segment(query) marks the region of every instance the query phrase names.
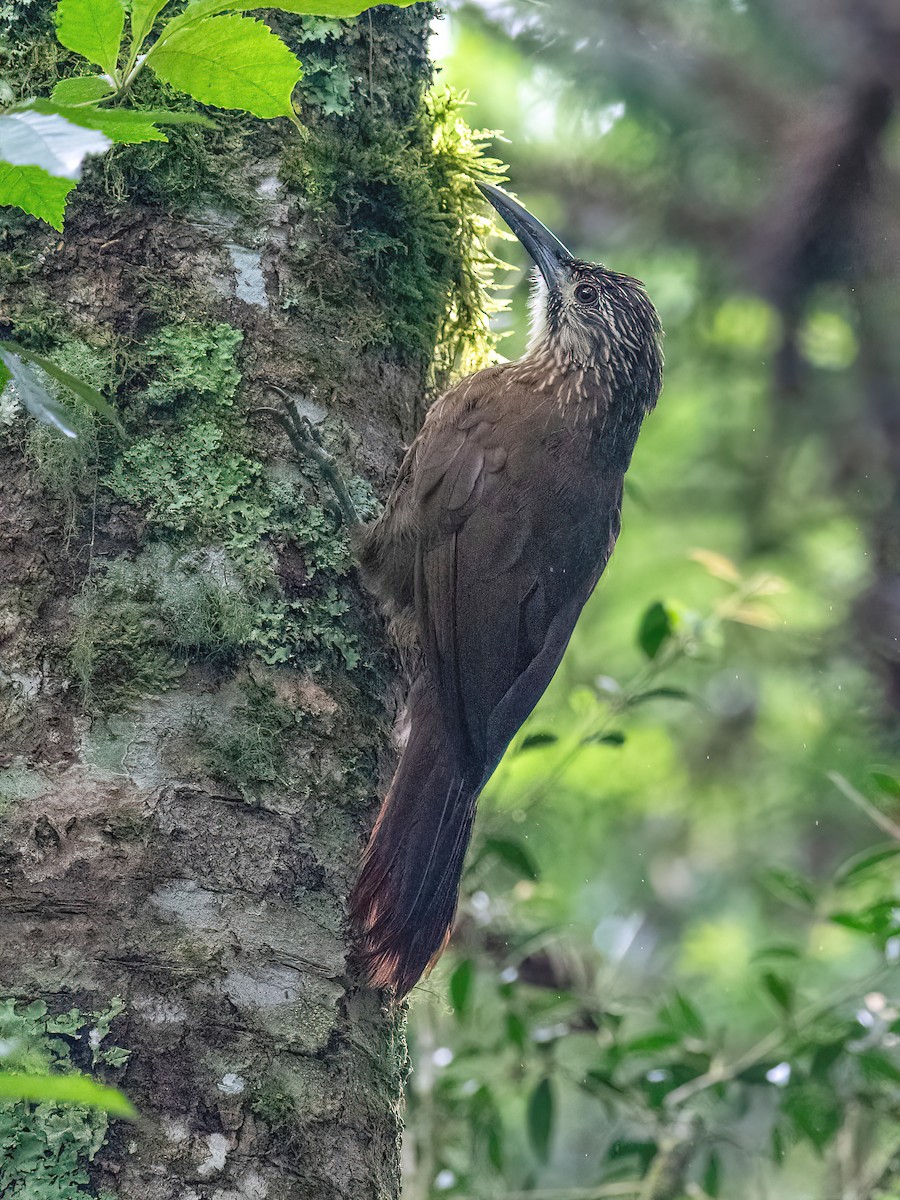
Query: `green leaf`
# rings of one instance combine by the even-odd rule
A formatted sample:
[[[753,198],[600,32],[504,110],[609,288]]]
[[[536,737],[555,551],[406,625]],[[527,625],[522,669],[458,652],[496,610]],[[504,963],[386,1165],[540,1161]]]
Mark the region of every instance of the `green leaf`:
[[[300,15],[331,17],[341,19],[353,18],[374,7],[374,3],[364,3],[359,0],[275,0],[271,3],[265,3],[264,7]],[[263,7],[259,0],[192,0],[186,11],[188,18],[193,14],[205,16],[227,12],[241,12]],[[408,7],[417,0],[384,0],[393,7]]]
[[[760,877],[760,882],[770,893],[780,900],[795,904],[799,902],[803,908],[814,908],[816,904],[816,897],[812,885],[802,877],[786,868],[774,867],[764,872]]]
[[[835,883],[841,885],[856,881],[862,876],[875,869],[879,868],[892,859],[900,856],[900,844],[892,843],[886,843],[872,850],[866,851],[849,859],[839,867],[835,875]]]
[[[129,1100],[118,1090],[97,1083],[89,1077],[80,1074],[62,1075],[30,1075],[1,1072],[0,1077],[0,1098],[8,1100],[15,1099],[38,1103],[64,1103],[100,1109],[118,1117],[134,1117],[137,1113]]]
[[[554,1106],[554,1097],[550,1081],[546,1076],[535,1088],[529,1098],[527,1108],[527,1127],[529,1143],[536,1157],[543,1162],[548,1160],[553,1126]]]
[[[115,77],[120,46],[124,29],[125,10],[121,0],[59,0],[56,16],[57,36],[62,45],[102,67],[107,74]]]
[[[16,166],[38,166],[53,176],[76,180],[80,178],[83,159],[89,154],[105,152],[111,145],[109,138],[93,129],[83,129],[80,123],[72,123],[46,102],[49,112],[42,109],[41,102],[33,102],[28,107],[11,111],[0,117],[0,159]]]
[[[621,1050],[623,1057],[634,1056],[648,1056],[653,1057],[663,1051],[679,1045],[681,1041],[681,1034],[671,1031],[659,1030],[633,1039],[621,1046]]]
[[[841,1105],[833,1089],[819,1083],[809,1082],[788,1089],[784,1097],[782,1108],[797,1132],[808,1139],[820,1151],[832,1140],[840,1126],[842,1118]]]
[[[864,1051],[859,1056],[860,1065],[867,1080],[873,1083],[886,1082],[900,1085],[900,1065],[883,1052],[875,1050]]]
[[[833,923],[857,931],[884,938],[900,932],[900,922],[897,917],[897,906],[894,900],[878,902],[868,907],[855,912],[846,912],[838,911],[830,913],[829,920]]]
[[[38,420],[55,428],[69,438],[77,438],[77,432],[72,426],[65,410],[60,403],[43,388],[32,371],[25,366],[18,354],[12,353],[4,349],[0,349],[0,358],[10,374],[18,397],[25,409]]]
[[[680,700],[696,704],[700,703],[699,699],[684,689],[675,687],[667,687],[663,686],[651,689],[631,697],[629,704],[634,705],[640,704],[653,699],[664,698]]]
[[[676,990],[672,995],[672,999],[664,1006],[659,1015],[662,1019],[666,1020],[673,1029],[688,1036],[700,1038],[706,1034],[706,1028],[705,1023],[699,1011],[683,994]]]
[[[772,998],[780,1009],[788,1015],[793,1009],[794,993],[790,983],[772,972],[767,972],[762,976],[761,983],[765,990]]]
[[[900,799],[900,780],[891,775],[883,772],[874,771],[869,773],[872,781],[883,793]]]
[[[596,744],[606,744],[620,746],[626,742],[626,734],[621,731],[611,731],[607,733],[602,733],[591,734],[582,739],[581,745]]]
[[[112,95],[114,88],[107,78],[98,76],[82,76],[61,80],[56,84],[51,95],[52,102],[62,105],[70,105],[97,101],[107,98]]]
[[[486,838],[484,844],[484,854],[493,854],[518,874],[527,879],[534,881],[539,878],[539,870],[533,858],[519,842],[510,839],[492,838]]]
[[[559,741],[557,734],[547,731],[539,731],[534,733],[529,734],[519,743],[517,752],[521,752],[553,744]]]
[[[451,1003],[457,1016],[462,1017],[468,1009],[475,977],[475,968],[472,960],[466,959],[461,962],[452,973],[449,983],[449,988]]]
[[[762,947],[753,953],[750,961],[755,962],[771,958],[792,959],[798,959],[802,956],[800,952],[796,947],[786,944],[775,944]]]
[[[721,1187],[721,1164],[718,1154],[714,1151],[710,1151],[702,1178],[703,1191],[714,1200],[720,1195]]]
[[[132,0],[130,18],[133,47],[139,48],[153,27],[157,16],[170,0]]]
[[[298,14],[342,18],[352,18],[376,5],[372,3],[362,3],[358,0],[276,0],[275,4],[267,4],[267,6]],[[404,8],[409,6],[417,0],[386,0],[391,6]]]
[[[117,414],[115,410],[96,389],[82,380],[61,369],[54,363],[12,342],[0,342],[0,353],[13,355],[37,366],[47,374],[65,387],[87,406],[114,424],[120,433],[124,433]]]
[[[302,74],[299,63],[287,46],[260,22],[234,14],[208,18],[178,28],[151,50],[147,61],[160,79],[205,104],[246,111],[263,118],[293,115],[291,94]]]
[[[654,602],[643,614],[638,631],[638,644],[648,658],[652,659],[656,657],[663,645],[671,636],[673,631],[668,611],[661,602]]]
[[[17,166],[0,161],[0,205],[15,206],[61,231],[67,199],[70,192],[76,185],[76,180],[57,177],[36,166]]]
[[[150,141],[167,141],[166,135],[156,128],[150,114],[136,110],[115,108],[105,109],[94,107],[72,107],[60,105],[50,101],[33,101],[30,107],[45,120],[56,120],[72,128],[91,131],[92,136],[101,140],[100,150],[105,150],[112,144],[132,144]],[[98,149],[87,149],[85,153],[96,153]]]
[[[521,1017],[515,1013],[509,1012],[506,1017],[505,1026],[506,1040],[520,1050],[524,1049],[527,1039],[527,1028]]]

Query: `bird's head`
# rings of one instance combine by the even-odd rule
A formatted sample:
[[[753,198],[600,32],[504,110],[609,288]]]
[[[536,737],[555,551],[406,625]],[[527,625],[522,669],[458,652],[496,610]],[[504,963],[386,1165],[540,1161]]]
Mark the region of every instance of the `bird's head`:
[[[532,335],[528,355],[552,360],[560,371],[594,371],[608,379],[618,391],[623,389],[635,396],[646,411],[654,405],[662,383],[661,322],[641,282],[604,266],[574,258],[558,238],[520,204],[494,185],[478,184],[482,192],[512,230],[537,267],[532,302]]]

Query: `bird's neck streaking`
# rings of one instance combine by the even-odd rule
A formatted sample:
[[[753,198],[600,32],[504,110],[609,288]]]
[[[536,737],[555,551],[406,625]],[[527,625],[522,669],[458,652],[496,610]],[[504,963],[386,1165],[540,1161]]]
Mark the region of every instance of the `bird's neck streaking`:
[[[608,342],[599,343],[596,338],[590,348],[579,343],[577,326],[554,331],[549,328],[546,284],[538,274],[531,296],[531,318],[529,342],[521,358],[509,364],[505,372],[510,385],[515,383],[537,392],[549,412],[555,412],[569,428],[590,433],[590,440],[600,452],[603,460],[624,471],[628,467],[643,419],[655,402],[658,385],[650,396],[635,386],[623,364],[611,354]]]
[[[547,402],[576,423],[594,425],[604,420],[609,404],[614,381],[608,365],[589,352],[590,347],[573,344],[571,337],[554,335],[550,330],[547,318],[548,298],[547,285],[536,271],[530,298],[530,327],[529,340],[524,354],[507,368],[509,379],[534,389],[546,396]]]

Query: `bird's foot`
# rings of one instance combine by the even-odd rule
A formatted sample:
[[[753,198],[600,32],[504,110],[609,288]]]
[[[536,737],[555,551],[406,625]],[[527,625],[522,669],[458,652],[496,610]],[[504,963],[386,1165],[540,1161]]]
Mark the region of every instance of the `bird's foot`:
[[[272,383],[266,383],[268,387],[280,397],[281,408],[260,408],[255,410],[272,416],[284,429],[300,459],[313,461],[333,492],[339,524],[344,523],[352,527],[361,523],[361,518],[334,458],[323,446],[321,436],[308,417],[301,413],[296,402],[280,387]]]

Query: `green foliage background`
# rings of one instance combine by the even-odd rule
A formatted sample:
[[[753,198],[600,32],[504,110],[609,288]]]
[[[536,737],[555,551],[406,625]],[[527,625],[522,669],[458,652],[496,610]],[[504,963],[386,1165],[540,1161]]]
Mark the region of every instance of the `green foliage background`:
[[[785,313],[736,253],[725,254],[714,230],[755,220],[777,190],[776,137],[749,146],[729,96],[728,73],[774,100],[829,84],[828,67],[781,33],[768,6],[698,2],[686,6],[470,4],[437,25],[437,58],[450,85],[469,89],[477,124],[504,130],[512,188],[577,253],[644,279],[667,329],[665,393],[643,431],[627,485],[623,533],[609,569],[580,622],[558,676],[484,794],[452,949],[413,997],[407,1198],[761,1197],[779,1200],[897,1197],[900,1114],[900,919],[900,775],[896,719],[852,616],[873,575],[873,529],[896,518],[883,463],[872,449],[866,479],[842,489],[835,447],[865,429],[860,322],[844,281],[810,281],[795,312],[802,400],[786,404],[776,366],[785,335]],[[519,255],[500,350],[512,358],[524,348],[528,263]],[[707,57],[717,61],[719,90],[692,92]],[[640,39],[660,38],[655,59]]]

